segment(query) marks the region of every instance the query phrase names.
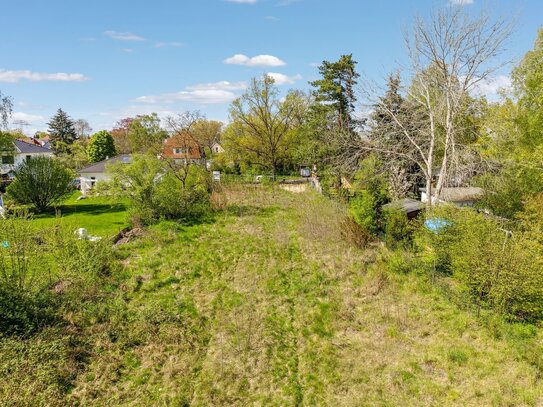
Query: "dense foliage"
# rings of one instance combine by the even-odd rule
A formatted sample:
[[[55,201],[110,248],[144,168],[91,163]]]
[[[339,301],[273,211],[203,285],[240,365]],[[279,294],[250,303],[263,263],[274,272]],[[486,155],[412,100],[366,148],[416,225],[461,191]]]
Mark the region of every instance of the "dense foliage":
[[[94,163],[116,156],[116,149],[115,144],[113,138],[109,132],[103,130],[96,133],[91,137],[86,149],[87,154],[89,162]]]
[[[141,225],[149,225],[162,219],[193,220],[205,214],[209,209],[209,199],[210,195],[209,174],[204,170],[195,166],[186,167],[182,174],[171,167],[164,161],[160,161],[153,157],[141,155],[135,155],[130,163],[115,163],[109,170],[112,176],[112,183],[101,185],[103,190],[107,189],[116,194],[128,198],[130,202],[130,216],[132,224]]]
[[[39,212],[45,211],[53,205],[62,202],[73,190],[72,182],[73,178],[72,172],[64,167],[60,162],[55,159],[44,157],[35,157],[25,161],[15,169],[15,180],[11,183],[7,189],[7,193],[10,199],[19,204],[30,204]]]

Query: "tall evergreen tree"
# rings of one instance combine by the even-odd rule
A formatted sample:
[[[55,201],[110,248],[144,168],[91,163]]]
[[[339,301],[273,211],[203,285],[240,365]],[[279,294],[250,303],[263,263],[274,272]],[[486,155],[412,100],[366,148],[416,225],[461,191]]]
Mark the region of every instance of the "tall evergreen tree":
[[[352,131],[356,127],[357,123],[353,116],[356,99],[354,88],[360,75],[355,70],[357,62],[352,59],[352,53],[348,55],[342,55],[338,61],[334,62],[324,61],[319,68],[319,72],[322,78],[309,83],[315,88],[313,95],[318,105],[316,106],[317,110],[326,110],[334,114],[336,123],[339,129]]]
[[[401,130],[396,122],[394,121],[389,112],[391,112],[395,115],[400,115],[404,106],[404,99],[400,92],[401,81],[399,74],[391,74],[389,77],[385,94],[379,98],[380,102],[374,105],[374,110],[371,116],[373,123],[371,134],[375,136],[375,138],[384,138],[388,141],[395,142],[398,140]]]
[[[390,195],[395,199],[403,198],[411,191],[415,190],[417,183],[421,181],[421,175],[414,159],[410,157],[410,145],[401,127],[392,117],[399,118],[402,123],[408,121],[403,118],[416,114],[414,106],[406,101],[400,92],[401,86],[400,76],[396,73],[389,76],[385,93],[374,106],[374,110],[371,116],[371,129],[369,135],[382,164],[382,171],[387,174]],[[416,123],[411,123],[412,127]]]
[[[69,147],[77,138],[76,129],[75,131],[74,123],[68,115],[60,107],[57,112],[48,123],[51,145],[53,150],[58,153],[65,153],[69,152]]]

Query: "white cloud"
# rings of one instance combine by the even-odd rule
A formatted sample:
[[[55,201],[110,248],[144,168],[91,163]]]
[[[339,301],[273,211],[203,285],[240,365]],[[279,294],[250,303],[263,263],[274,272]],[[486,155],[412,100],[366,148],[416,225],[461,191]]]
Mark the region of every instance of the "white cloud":
[[[145,41],[145,38],[142,37],[138,35],[128,32],[121,32],[109,30],[104,32],[105,35],[108,36],[113,39],[123,41]]]
[[[4,82],[13,83],[21,81],[19,80],[40,81],[73,81],[78,82],[91,79],[82,74],[78,73],[44,73],[34,72],[27,70],[14,71],[6,70],[0,70],[0,82]]]
[[[270,55],[258,55],[253,57],[249,57],[243,54],[236,54],[233,56],[228,58],[223,61],[225,64],[240,65],[254,67],[265,67],[263,66],[272,67],[277,67],[286,65],[286,63],[280,59],[274,56]]]
[[[289,76],[279,73],[272,72],[268,72],[267,75],[273,78],[275,82],[276,85],[282,85],[289,84],[289,85],[293,84],[297,81],[302,79],[302,76],[300,75]]]
[[[192,85],[186,88],[189,90],[226,90],[231,91],[242,90],[247,87],[247,83],[243,81],[238,82],[221,81],[217,82]]]
[[[466,5],[473,4],[474,0],[449,0],[449,3],[453,5]]]
[[[39,115],[35,115],[22,112],[13,112],[12,117],[11,115],[12,122],[21,121],[27,122],[31,124],[38,122],[40,123],[46,120],[45,117]]]
[[[134,101],[140,103],[155,104],[164,103],[169,104],[179,102],[189,102],[201,104],[219,104],[228,103],[237,98],[235,91],[243,90],[247,86],[245,82],[237,82],[233,83],[226,81],[220,81],[222,82],[198,84],[186,87],[185,90],[172,93],[166,93],[158,95],[142,96],[135,99]]]
[[[244,4],[254,4],[258,1],[256,0],[225,0],[228,2]]]
[[[508,91],[511,87],[511,79],[507,76],[503,75],[499,75],[499,76],[487,78],[481,81],[477,84],[473,90],[473,93],[478,96],[485,96],[490,99],[495,99],[498,95],[501,90]]]
[[[157,48],[176,47],[182,47],[184,44],[181,42],[159,42],[154,46]]]

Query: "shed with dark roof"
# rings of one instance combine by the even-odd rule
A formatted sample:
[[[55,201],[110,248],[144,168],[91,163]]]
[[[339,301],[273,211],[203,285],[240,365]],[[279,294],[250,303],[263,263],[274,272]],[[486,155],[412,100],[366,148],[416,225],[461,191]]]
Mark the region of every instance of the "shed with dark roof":
[[[383,210],[399,210],[407,215],[408,219],[412,219],[418,216],[419,213],[425,208],[425,204],[420,201],[409,198],[405,198],[403,199],[397,200],[384,205],[382,206]]]

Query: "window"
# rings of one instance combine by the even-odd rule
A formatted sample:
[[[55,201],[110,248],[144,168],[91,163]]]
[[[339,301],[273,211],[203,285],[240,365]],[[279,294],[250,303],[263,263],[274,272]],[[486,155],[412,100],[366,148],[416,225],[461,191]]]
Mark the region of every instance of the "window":
[[[184,154],[184,149],[180,148],[174,148],[173,150],[174,154]]]
[[[28,161],[32,158],[31,155],[26,155],[25,160]]]
[[[3,164],[14,164],[14,156],[12,155],[5,155],[1,157],[1,159],[0,163]]]

